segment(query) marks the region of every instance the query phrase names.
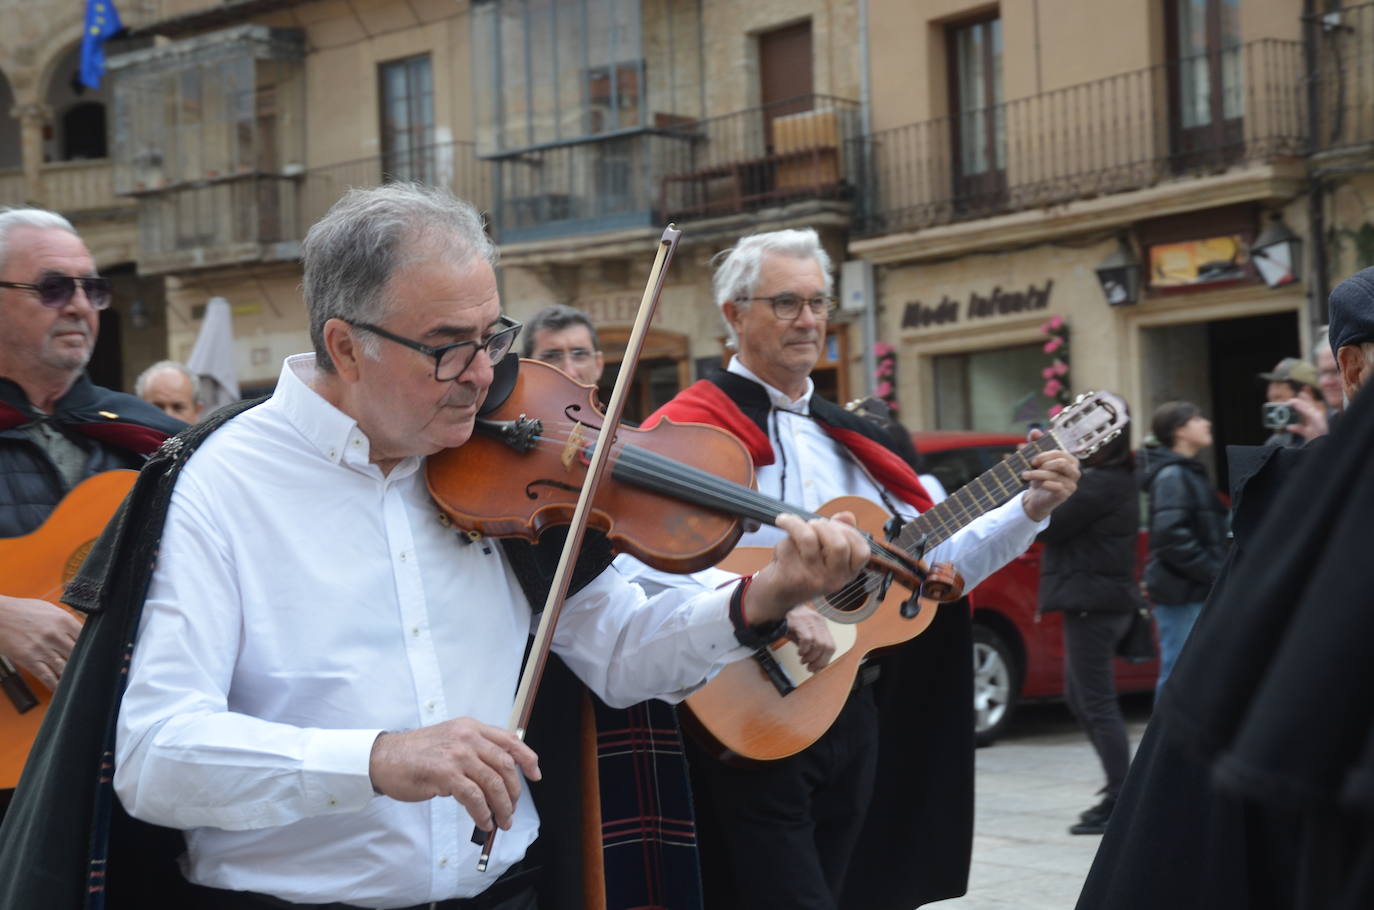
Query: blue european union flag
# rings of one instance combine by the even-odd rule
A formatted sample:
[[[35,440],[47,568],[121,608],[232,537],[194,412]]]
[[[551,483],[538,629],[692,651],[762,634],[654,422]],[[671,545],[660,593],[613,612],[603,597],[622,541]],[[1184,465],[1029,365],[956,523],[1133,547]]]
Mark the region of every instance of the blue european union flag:
[[[80,60],[80,80],[82,84],[98,90],[105,66],[104,44],[111,36],[120,31],[123,27],[112,0],[87,0]]]

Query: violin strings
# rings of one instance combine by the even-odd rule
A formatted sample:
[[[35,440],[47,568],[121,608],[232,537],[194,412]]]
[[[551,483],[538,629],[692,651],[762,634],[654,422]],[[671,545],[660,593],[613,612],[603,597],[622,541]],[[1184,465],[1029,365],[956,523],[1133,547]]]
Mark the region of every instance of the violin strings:
[[[790,513],[809,520],[820,516],[771,498],[734,482],[722,479],[706,471],[617,439],[613,444],[613,472],[618,471],[622,480],[696,504],[717,508],[733,516],[751,518],[774,526],[777,514]],[[849,622],[856,622],[870,615],[878,605],[875,600],[869,610],[863,607],[881,587],[881,573],[866,569],[861,575],[861,580],[831,594],[815,605],[819,612]],[[567,428],[564,438],[546,432],[534,438],[535,443],[546,450],[564,448],[572,435],[574,422],[544,421],[545,427]],[[891,559],[890,554],[865,533],[871,555],[878,559]],[[668,481],[675,489],[663,490],[657,485]]]

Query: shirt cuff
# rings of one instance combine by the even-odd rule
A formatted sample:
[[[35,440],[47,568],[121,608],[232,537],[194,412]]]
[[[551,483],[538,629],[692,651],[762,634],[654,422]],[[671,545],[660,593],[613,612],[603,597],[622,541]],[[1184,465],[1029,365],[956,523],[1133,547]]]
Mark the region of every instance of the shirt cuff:
[[[321,814],[359,810],[375,797],[370,776],[370,761],[373,745],[383,730],[338,730],[310,729],[307,735],[302,761],[305,794],[308,804],[317,808]]]
[[[690,653],[696,658],[716,664],[722,664],[747,655],[751,650],[742,646],[736,638],[735,627],[729,615],[729,602],[736,585],[732,583],[723,589],[707,592],[695,597],[688,603],[687,630],[686,637]]]

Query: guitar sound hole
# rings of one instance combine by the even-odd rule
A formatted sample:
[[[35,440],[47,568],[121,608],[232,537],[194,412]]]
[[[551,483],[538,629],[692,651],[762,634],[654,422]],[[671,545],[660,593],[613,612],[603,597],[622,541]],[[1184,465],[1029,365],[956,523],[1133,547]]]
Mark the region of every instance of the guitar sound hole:
[[[862,574],[840,590],[827,595],[825,599],[827,606],[837,614],[852,614],[862,611],[869,601],[869,587],[870,577],[866,574]]]

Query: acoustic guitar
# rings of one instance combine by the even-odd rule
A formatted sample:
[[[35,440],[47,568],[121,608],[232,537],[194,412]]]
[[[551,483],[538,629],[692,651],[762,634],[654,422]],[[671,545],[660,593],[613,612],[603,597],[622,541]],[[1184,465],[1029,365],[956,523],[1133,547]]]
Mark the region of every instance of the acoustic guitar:
[[[8,596],[41,599],[56,603],[66,584],[76,573],[94,543],[134,483],[138,473],[129,469],[100,473],[85,480],[67,494],[40,528],[25,536],[0,539],[0,592]],[[6,697],[0,697],[0,790],[15,787],[51,697],[50,691],[24,670],[14,671],[12,663],[0,656],[0,688]]]
[[[722,757],[772,761],[795,754],[811,745],[829,728],[850,695],[861,661],[871,652],[901,644],[926,630],[933,620],[937,604],[867,573],[844,590],[810,603],[827,621],[837,647],[830,663],[814,675],[801,663],[796,646],[784,638],[747,659],[732,663],[684,702],[689,712],[688,724]],[[1121,432],[1129,420],[1123,400],[1110,393],[1086,393],[1058,416],[1046,433],[902,527],[893,542],[917,558],[981,516],[1007,502],[1028,487],[1019,477],[1038,453],[1062,449],[1084,459]],[[890,515],[882,508],[859,497],[839,497],[817,510],[827,516],[843,510],[854,512],[859,529],[878,537],[889,525]],[[766,547],[737,547],[718,567],[740,574],[751,573],[767,565],[773,551]]]

